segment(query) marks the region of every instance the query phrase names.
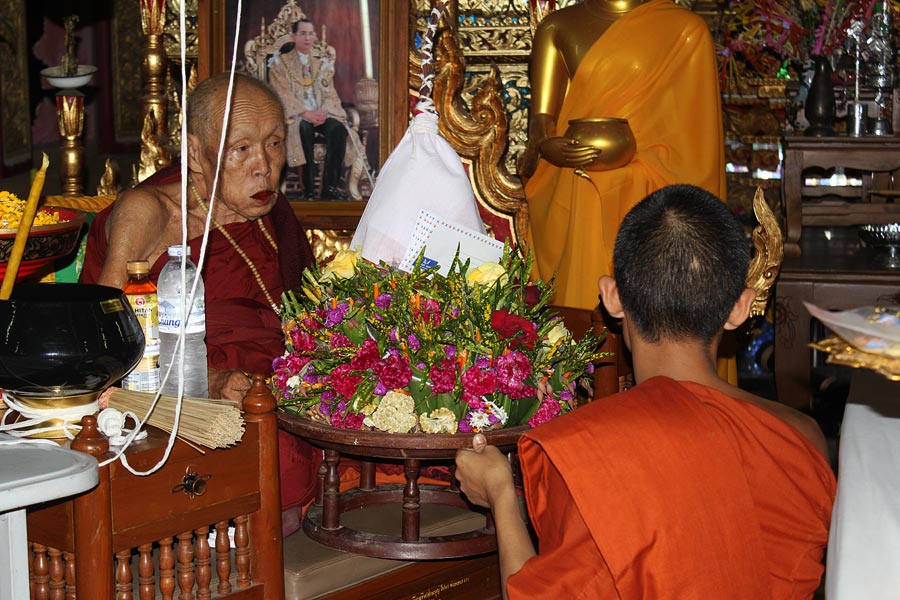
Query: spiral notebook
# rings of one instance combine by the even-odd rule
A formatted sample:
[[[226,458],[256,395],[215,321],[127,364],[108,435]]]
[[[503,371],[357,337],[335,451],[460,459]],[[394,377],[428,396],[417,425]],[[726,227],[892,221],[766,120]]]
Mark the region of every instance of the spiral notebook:
[[[470,261],[470,269],[486,262],[498,262],[502,259],[504,243],[472,229],[453,223],[425,210],[420,209],[409,246],[398,268],[410,273],[423,247],[425,250],[421,268],[427,268],[436,265],[440,266],[438,272],[445,277],[458,249],[461,262]]]

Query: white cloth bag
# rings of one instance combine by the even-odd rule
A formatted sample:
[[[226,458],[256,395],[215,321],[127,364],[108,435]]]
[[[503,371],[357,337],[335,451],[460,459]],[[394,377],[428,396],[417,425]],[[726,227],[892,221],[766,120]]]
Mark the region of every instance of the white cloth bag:
[[[481,233],[485,232],[470,183],[460,158],[438,131],[438,115],[424,110],[415,116],[401,141],[384,164],[351,243],[351,249],[360,249],[363,258],[376,263],[382,261],[395,267],[400,263],[410,242],[420,209],[424,209],[451,222],[470,228]]]

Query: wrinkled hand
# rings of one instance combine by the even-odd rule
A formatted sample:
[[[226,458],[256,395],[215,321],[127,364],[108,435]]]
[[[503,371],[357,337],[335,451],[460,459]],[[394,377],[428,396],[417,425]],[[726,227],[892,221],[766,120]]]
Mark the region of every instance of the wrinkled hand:
[[[209,397],[213,399],[225,399],[238,401],[242,400],[250,388],[251,382],[244,372],[237,370],[221,370],[209,369],[208,375],[209,389]]]
[[[505,455],[496,447],[487,444],[485,437],[481,434],[476,434],[473,438],[473,447],[458,450],[456,456],[456,477],[460,484],[460,489],[473,504],[488,508],[492,508],[497,498],[505,491],[512,490],[514,486],[512,469]]]
[[[582,144],[571,138],[558,136],[545,139],[540,145],[540,154],[551,163],[559,167],[576,168],[586,168],[600,158],[602,151],[597,148]]]

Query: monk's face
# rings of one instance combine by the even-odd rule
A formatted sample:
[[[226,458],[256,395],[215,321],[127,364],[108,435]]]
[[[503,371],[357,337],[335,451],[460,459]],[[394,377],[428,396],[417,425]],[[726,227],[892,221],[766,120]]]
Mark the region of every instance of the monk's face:
[[[253,87],[240,86],[235,88],[222,160],[222,168],[217,189],[218,207],[214,214],[221,223],[256,219],[270,212],[275,204],[280,176],[285,160],[285,132],[283,112],[278,104],[264,92]],[[204,152],[205,157],[203,173],[209,191],[212,187],[219,134],[215,131]],[[222,113],[211,117],[221,123]]]

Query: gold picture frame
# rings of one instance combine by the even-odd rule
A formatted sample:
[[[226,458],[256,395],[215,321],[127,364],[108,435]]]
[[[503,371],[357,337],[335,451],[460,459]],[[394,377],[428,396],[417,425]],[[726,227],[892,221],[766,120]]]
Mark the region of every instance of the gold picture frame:
[[[407,2],[381,0],[377,3],[378,37],[378,139],[377,164],[369,165],[377,171],[403,136],[408,124],[410,103],[408,84],[409,62],[409,22]],[[228,0],[198,0],[198,74],[201,80],[213,74],[224,71],[230,62],[229,34],[227,30]],[[365,207],[366,201],[322,201],[311,200],[291,202],[295,212],[306,228],[331,228],[338,220],[341,227],[354,226]],[[258,0],[255,5],[272,5],[267,8],[273,16],[289,4],[291,0]],[[326,0],[293,0],[299,6],[330,1]]]

